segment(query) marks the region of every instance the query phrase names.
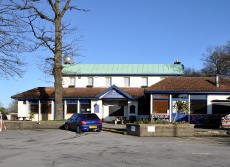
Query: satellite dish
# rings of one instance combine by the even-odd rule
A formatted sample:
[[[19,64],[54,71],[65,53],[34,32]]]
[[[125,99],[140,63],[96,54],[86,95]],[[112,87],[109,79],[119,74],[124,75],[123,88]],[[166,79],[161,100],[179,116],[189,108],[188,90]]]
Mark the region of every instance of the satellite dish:
[[[66,55],[66,56],[63,57],[64,64],[73,64],[74,63],[74,59],[73,59]]]
[[[69,63],[72,64],[74,63],[74,59],[70,59]]]

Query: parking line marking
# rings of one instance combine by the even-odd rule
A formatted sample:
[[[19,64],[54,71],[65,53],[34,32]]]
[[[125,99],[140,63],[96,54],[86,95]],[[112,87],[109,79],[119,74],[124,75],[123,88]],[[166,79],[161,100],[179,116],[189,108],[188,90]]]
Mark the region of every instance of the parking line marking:
[[[211,153],[191,153],[194,155],[209,155]]]

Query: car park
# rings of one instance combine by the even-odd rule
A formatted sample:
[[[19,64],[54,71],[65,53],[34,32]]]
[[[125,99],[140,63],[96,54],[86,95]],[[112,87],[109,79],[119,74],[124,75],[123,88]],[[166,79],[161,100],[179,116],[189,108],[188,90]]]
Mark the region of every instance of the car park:
[[[74,113],[65,123],[65,130],[76,130],[77,134],[78,133],[86,131],[96,131],[100,132],[102,128],[102,121],[96,114],[92,113]]]

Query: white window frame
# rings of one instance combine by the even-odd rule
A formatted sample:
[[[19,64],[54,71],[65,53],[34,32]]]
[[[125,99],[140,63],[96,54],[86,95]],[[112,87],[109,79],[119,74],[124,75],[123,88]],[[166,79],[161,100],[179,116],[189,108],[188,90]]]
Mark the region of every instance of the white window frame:
[[[75,86],[75,77],[70,77],[70,86]]]
[[[124,87],[130,87],[130,77],[124,77]]]
[[[110,87],[112,82],[110,81],[112,80],[111,77],[106,77],[106,87]]]
[[[88,78],[87,85],[88,86],[93,86],[93,77],[88,77],[87,80]]]
[[[142,86],[148,86],[148,77],[142,77]]]

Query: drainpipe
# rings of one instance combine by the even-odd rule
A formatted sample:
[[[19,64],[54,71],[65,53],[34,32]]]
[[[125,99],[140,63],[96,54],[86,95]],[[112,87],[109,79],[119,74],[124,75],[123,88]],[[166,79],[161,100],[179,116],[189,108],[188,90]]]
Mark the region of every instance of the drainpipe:
[[[220,85],[219,84],[219,75],[217,73],[215,80],[216,86],[218,89]]]

